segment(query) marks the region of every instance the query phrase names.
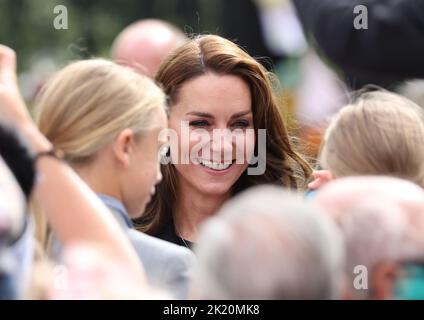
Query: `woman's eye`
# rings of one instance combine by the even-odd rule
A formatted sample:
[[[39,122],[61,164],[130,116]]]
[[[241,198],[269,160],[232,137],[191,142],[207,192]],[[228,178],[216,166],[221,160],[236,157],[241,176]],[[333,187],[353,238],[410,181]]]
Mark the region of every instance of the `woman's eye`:
[[[240,120],[242,121],[238,121],[232,124],[232,127],[237,128],[246,128],[250,126],[250,122],[245,120]]]
[[[189,122],[190,127],[191,126],[198,127],[204,127],[209,125],[208,121],[204,120],[195,120],[197,121],[193,121]]]

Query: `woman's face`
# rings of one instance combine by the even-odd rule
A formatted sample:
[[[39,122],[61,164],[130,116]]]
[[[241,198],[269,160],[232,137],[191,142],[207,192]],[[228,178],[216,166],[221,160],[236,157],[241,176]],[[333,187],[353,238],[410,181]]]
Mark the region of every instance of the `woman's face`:
[[[123,179],[123,201],[131,218],[136,218],[142,215],[147,204],[150,200],[155,191],[155,186],[162,178],[160,170],[159,155],[159,151],[165,141],[159,139],[159,133],[167,127],[167,117],[165,112],[162,108],[158,109],[151,119],[152,129],[139,139],[135,141],[133,149],[129,163]]]
[[[226,195],[241,175],[247,168],[248,164],[247,160],[253,153],[255,142],[251,95],[247,83],[237,76],[208,73],[183,83],[179,91],[176,102],[171,109],[169,124],[169,129],[177,134],[178,143],[171,143],[171,157],[176,169],[180,185],[183,189],[196,190],[206,195]]]

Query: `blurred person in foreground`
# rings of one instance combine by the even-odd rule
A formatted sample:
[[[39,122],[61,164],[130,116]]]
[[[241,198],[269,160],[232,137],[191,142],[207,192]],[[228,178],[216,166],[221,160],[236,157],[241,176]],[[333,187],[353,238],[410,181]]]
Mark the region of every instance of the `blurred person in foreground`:
[[[32,120],[20,94],[17,84],[16,69],[16,55],[10,48],[0,45],[0,118],[5,119],[26,140],[34,155],[33,164],[37,174],[32,197],[36,203],[42,207],[53,229],[66,249],[77,243],[81,243],[85,246],[96,247],[109,257],[108,262],[122,266],[133,284],[138,288],[137,293],[132,297],[139,297],[148,289],[142,264],[138,259],[136,253],[117,223],[109,213],[107,208],[78,176],[63,160],[60,154],[37,128]],[[25,278],[19,277],[17,282],[25,282]],[[14,287],[13,283],[6,290]],[[18,170],[12,169],[16,175]],[[6,282],[7,287],[11,282]]]
[[[35,181],[34,154],[26,142],[14,128],[0,122],[0,275],[0,300],[7,299],[56,299],[60,298],[73,299],[102,299],[144,298],[149,299],[160,298],[169,298],[165,293],[154,290],[146,290],[136,281],[125,261],[116,260],[112,253],[99,246],[82,240],[77,244],[68,245],[65,249],[65,258],[62,266],[56,266],[39,257],[34,236],[34,223],[32,217],[28,212],[27,202],[30,198]]]
[[[349,297],[353,299],[424,299],[424,191],[418,186],[408,181],[390,177],[373,177],[351,177],[335,180],[319,190],[314,200],[316,204],[322,207],[333,218],[340,228],[344,237],[346,248],[346,275],[349,280],[347,288]]]
[[[191,298],[199,299],[339,299],[343,293],[344,252],[340,234],[330,219],[299,197],[277,186],[260,186],[248,190],[231,200],[213,217],[204,225],[201,231],[198,244],[195,248],[198,258],[198,264],[194,275]]]
[[[134,69],[138,72],[153,79],[161,63],[168,54],[188,40],[184,33],[175,26],[167,22],[156,19],[147,19],[135,22],[124,29],[116,38],[112,47],[112,59],[120,64],[128,66]]]

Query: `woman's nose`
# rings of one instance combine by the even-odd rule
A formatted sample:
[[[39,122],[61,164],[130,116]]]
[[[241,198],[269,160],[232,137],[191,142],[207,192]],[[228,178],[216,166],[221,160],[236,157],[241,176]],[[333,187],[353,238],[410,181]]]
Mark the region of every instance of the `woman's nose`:
[[[212,144],[212,152],[215,160],[232,160],[233,147],[232,136],[232,132],[228,129],[215,129],[213,133],[212,141],[211,146]]]

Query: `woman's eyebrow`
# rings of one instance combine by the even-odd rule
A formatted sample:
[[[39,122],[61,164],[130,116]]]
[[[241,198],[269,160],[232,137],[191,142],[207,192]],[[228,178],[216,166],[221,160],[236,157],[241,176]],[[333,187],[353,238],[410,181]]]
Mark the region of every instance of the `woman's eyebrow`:
[[[211,114],[206,112],[193,111],[191,112],[186,113],[186,115],[192,115],[201,117],[206,118],[213,118],[215,117]],[[238,118],[251,113],[251,110],[245,110],[247,111],[243,111],[233,114],[230,119]]]
[[[231,118],[232,119],[241,117],[251,113],[251,110],[247,110],[245,111],[239,112],[232,115]]]
[[[206,112],[202,112],[194,111],[193,112],[189,112],[185,114],[188,115],[193,115],[206,118],[214,118],[212,114]]]

